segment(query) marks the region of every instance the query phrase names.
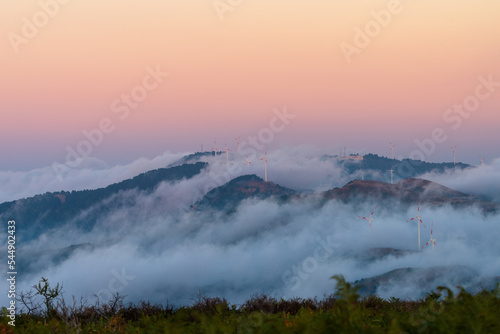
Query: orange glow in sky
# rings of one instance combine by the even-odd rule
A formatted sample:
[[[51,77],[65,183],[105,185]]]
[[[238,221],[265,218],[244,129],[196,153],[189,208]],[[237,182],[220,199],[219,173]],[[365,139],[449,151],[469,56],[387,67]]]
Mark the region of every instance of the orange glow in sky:
[[[454,130],[453,123],[442,118],[446,110],[474,95],[481,77],[500,81],[500,1],[444,0],[399,1],[243,0],[237,6],[226,0],[123,1],[27,0],[5,2],[0,13],[0,66],[1,154],[0,168],[29,168],[48,165],[64,158],[66,145],[75,145],[82,137],[82,131],[97,127],[102,119],[110,119],[116,127],[95,150],[94,156],[111,161],[128,161],[144,155],[151,156],[166,151],[197,151],[203,142],[207,148],[215,137],[234,142],[233,138],[254,134],[270,123],[273,108],[285,107],[297,117],[269,146],[308,144],[328,147],[349,146],[363,151],[389,155],[388,141],[398,142],[400,153],[407,156],[416,147],[415,140],[425,139],[437,126],[447,132],[448,140],[429,161],[442,161],[449,157],[448,146],[460,143],[464,162],[475,162],[478,147],[484,148],[483,155],[498,156],[500,113],[500,85]],[[158,67],[170,74],[122,120],[111,104],[143,83],[148,68]],[[346,56],[345,45],[355,51]]]

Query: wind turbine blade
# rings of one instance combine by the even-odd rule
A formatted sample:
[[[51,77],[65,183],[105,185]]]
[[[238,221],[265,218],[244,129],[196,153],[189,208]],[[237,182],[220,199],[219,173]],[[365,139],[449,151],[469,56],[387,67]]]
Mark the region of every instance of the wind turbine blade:
[[[373,210],[371,214],[372,215],[373,215],[377,207],[377,205]]]
[[[425,229],[426,227],[422,220],[420,219],[419,218],[419,222],[423,224],[422,225],[424,226]]]
[[[412,219],[405,221],[408,222],[412,221],[416,218],[410,218]]]

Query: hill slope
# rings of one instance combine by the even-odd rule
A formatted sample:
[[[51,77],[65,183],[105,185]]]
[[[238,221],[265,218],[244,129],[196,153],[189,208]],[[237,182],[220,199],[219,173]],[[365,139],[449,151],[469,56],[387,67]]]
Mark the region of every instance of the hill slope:
[[[222,186],[213,189],[209,192],[198,202],[192,208],[199,211],[209,208],[231,212],[235,209],[242,200],[250,198],[256,198],[263,199],[273,197],[285,200],[290,196],[296,193],[295,191],[278,185],[272,182],[266,182],[256,175],[244,175],[234,179]]]
[[[445,163],[434,163],[417,160],[409,159],[398,160],[385,157],[374,154],[367,154],[363,156],[363,160],[346,160],[338,159],[338,156],[332,156],[324,155],[323,159],[334,161],[343,170],[346,175],[357,175],[358,178],[362,169],[366,180],[390,181],[390,169],[394,170],[394,180],[397,181],[408,178],[416,178],[428,173],[443,173],[448,170],[468,168],[472,166],[459,162],[455,164],[453,162]]]
[[[0,219],[7,220],[13,219],[17,221],[17,228],[18,232],[23,233],[23,237],[29,239],[43,231],[56,226],[77,216],[82,212],[87,209],[122,191],[126,191],[134,189],[147,192],[152,192],[161,182],[168,181],[173,182],[186,178],[188,179],[200,173],[208,164],[199,162],[195,164],[189,164],[168,168],[163,168],[143,173],[133,178],[102,188],[94,190],[73,191],[69,192],[65,191],[54,193],[47,193],[29,198],[0,204]],[[91,228],[95,221],[86,221],[84,228]]]
[[[406,293],[411,293],[407,290],[409,286],[414,287],[416,283],[422,293],[434,290],[439,286],[446,286],[452,288],[458,286],[462,286],[471,292],[476,292],[482,289],[492,289],[500,281],[500,277],[481,277],[471,269],[463,266],[438,266],[440,267],[420,268],[399,268],[380,275],[367,278],[354,282],[354,286],[359,287],[359,294],[363,297],[375,294],[382,296],[404,298]],[[425,294],[420,297],[425,297]]]
[[[422,179],[410,178],[398,182],[394,184],[376,181],[366,181],[356,180],[349,183],[345,186],[341,188],[335,188],[324,193],[325,199],[337,199],[347,203],[348,202],[361,199],[370,200],[397,200],[406,204],[422,202],[437,206],[449,204],[455,207],[462,207],[466,206],[477,205],[487,212],[492,212],[499,209],[499,204],[487,200],[482,198],[466,194],[446,187],[434,182]]]

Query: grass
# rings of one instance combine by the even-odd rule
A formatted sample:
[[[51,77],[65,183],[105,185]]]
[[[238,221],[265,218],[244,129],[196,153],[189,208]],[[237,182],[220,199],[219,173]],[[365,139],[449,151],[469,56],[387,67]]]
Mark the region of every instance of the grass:
[[[200,297],[192,305],[178,308],[167,305],[154,305],[147,302],[124,305],[122,296],[117,294],[113,300],[104,304],[86,305],[82,302],[77,303],[74,299],[72,305],[67,305],[62,297],[58,296],[58,301],[49,307],[50,313],[44,308],[26,309],[16,317],[16,327],[8,326],[9,319],[3,316],[0,325],[0,333],[204,333],[468,333],[500,333],[500,290],[499,286],[492,290],[484,290],[474,296],[461,288],[456,295],[449,289],[442,287],[428,293],[426,298],[414,301],[407,301],[394,298],[384,299],[373,296],[361,299],[354,288],[340,276],[336,276],[337,284],[337,292],[320,300],[295,298],[288,300],[278,300],[266,295],[253,296],[241,305],[233,305],[223,298]]]

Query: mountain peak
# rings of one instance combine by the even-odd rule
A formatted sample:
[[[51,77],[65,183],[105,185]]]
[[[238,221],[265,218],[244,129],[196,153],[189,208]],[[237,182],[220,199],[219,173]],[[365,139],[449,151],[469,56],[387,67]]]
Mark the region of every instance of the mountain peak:
[[[393,184],[378,181],[368,180],[364,181],[360,180],[355,180],[350,182],[343,187],[330,190],[324,193],[325,198],[330,199],[339,199],[345,202],[358,199],[389,200],[398,200],[404,203],[413,203],[424,202],[435,205],[441,205],[450,204],[454,206],[468,206],[476,204],[486,211],[494,211],[499,208],[499,204],[454,190],[437,183],[428,180],[416,178],[408,178]]]
[[[236,207],[242,200],[250,198],[256,198],[263,199],[271,197],[285,198],[296,193],[294,190],[286,188],[272,182],[266,182],[261,178],[253,174],[240,176],[219,187],[213,189],[204,196],[203,199],[196,203],[193,208],[199,210],[204,209],[209,207],[221,210],[229,208],[229,212]]]
[[[229,182],[229,183],[248,182],[264,182],[264,180],[256,175],[254,174],[249,174],[245,175],[239,176]]]

